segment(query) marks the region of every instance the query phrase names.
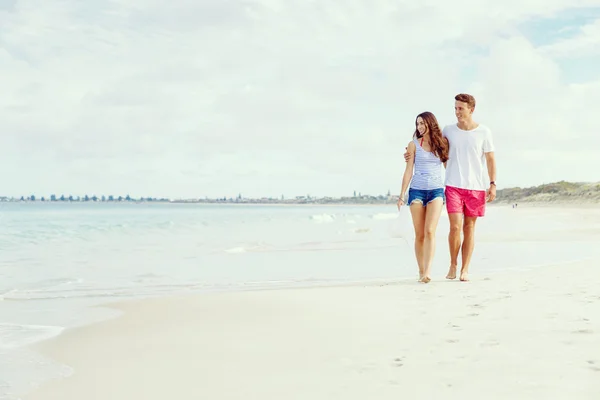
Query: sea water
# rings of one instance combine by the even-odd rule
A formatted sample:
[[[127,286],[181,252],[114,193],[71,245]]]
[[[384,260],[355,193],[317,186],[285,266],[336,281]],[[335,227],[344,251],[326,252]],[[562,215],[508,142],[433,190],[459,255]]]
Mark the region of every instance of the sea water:
[[[0,203],[0,399],[12,399],[46,381],[71,374],[70,368],[33,352],[26,346],[59,334],[66,329],[116,316],[116,310],[97,306],[119,300],[186,293],[341,284],[355,282],[415,279],[418,272],[414,258],[412,221],[406,208],[399,213],[395,205],[354,206],[220,205],[166,203],[23,203]],[[477,222],[477,244],[472,263],[472,277],[510,269],[515,270],[592,258],[598,255],[600,212],[596,209],[574,211],[569,209],[489,207],[487,216]],[[443,212],[437,232],[438,247],[433,266],[434,278],[443,278],[449,264],[447,245],[448,219]]]

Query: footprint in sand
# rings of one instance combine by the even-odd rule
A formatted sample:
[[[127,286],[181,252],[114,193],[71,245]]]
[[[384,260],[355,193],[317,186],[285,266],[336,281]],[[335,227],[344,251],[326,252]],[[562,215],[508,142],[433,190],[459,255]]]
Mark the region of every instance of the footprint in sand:
[[[449,339],[445,341],[448,343],[457,343],[460,341],[456,339]]]
[[[362,374],[364,373],[368,373],[374,371],[376,367],[374,364],[370,363],[364,365],[362,365],[357,368],[356,367],[356,371]]]
[[[498,341],[494,340],[487,340],[489,341],[482,342],[481,345],[483,347],[494,347],[500,345],[500,344]]]
[[[377,366],[375,362],[358,363],[355,359],[343,357],[340,361],[344,367],[352,371],[360,374],[364,374],[371,373],[375,370]]]
[[[593,330],[589,329],[578,329],[580,330],[572,331],[573,334],[593,334],[594,332]]]
[[[402,367],[404,365],[403,360],[402,358],[395,358],[393,363],[395,367]]]
[[[597,372],[600,372],[600,366],[596,365],[595,361],[591,360],[588,360],[587,362],[589,366],[590,369]]]

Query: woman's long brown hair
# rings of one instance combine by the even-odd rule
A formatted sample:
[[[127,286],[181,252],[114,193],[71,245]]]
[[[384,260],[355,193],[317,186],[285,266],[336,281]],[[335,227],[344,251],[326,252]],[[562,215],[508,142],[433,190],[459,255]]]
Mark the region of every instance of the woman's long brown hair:
[[[430,138],[430,142],[432,153],[439,158],[443,162],[447,162],[449,155],[449,145],[447,139],[443,137],[442,133],[437,120],[433,113],[427,111],[418,115],[415,120],[415,131],[413,137],[421,138],[421,135],[416,128],[418,118],[421,117],[427,126]]]

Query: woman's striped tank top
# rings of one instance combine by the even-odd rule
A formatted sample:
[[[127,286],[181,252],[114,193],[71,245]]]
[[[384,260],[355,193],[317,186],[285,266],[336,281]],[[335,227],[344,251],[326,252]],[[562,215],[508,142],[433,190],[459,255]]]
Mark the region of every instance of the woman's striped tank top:
[[[443,162],[431,152],[425,151],[421,146],[418,139],[415,138],[414,141],[416,148],[414,170],[412,181],[411,180],[410,188],[421,190],[430,190],[444,187],[443,176]]]

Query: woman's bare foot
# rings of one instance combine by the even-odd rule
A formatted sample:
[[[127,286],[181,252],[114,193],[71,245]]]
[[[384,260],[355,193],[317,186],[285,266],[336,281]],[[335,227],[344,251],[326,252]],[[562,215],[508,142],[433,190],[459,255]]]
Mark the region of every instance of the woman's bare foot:
[[[465,271],[461,271],[460,277],[460,281],[469,281],[468,274],[469,273]]]
[[[451,265],[448,273],[446,277],[446,279],[456,279],[457,271],[457,266],[455,265]]]
[[[431,279],[429,276],[425,276],[420,279],[420,282],[424,283],[428,283],[432,280]]]

